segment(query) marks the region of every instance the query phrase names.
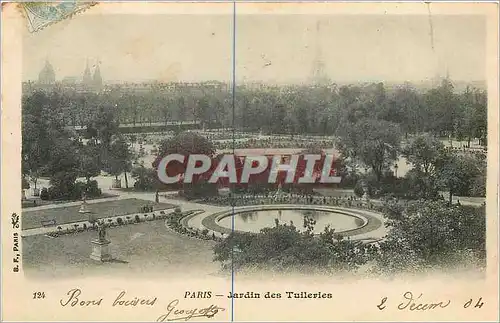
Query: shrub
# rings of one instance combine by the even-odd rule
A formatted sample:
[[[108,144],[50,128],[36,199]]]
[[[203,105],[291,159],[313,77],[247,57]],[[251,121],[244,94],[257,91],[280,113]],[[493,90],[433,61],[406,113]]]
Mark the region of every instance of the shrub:
[[[216,184],[205,181],[201,179],[196,183],[190,184],[184,184],[183,189],[179,194],[189,200],[192,199],[196,199],[203,198],[209,196],[214,196],[218,195],[218,189]]]
[[[139,190],[144,190],[142,191],[154,189],[157,185],[157,181],[158,181],[155,170],[151,168],[152,169],[141,166],[132,169],[131,175],[135,180],[134,187]]]
[[[97,197],[101,195],[102,195],[102,190],[98,188],[98,182],[95,180],[93,180],[86,184],[85,183],[86,187],[88,196],[93,197]]]
[[[28,189],[30,188],[30,184],[28,180],[24,177],[22,179],[22,189]]]
[[[40,193],[40,198],[43,200],[49,200],[49,196],[48,189],[44,187],[44,189],[43,187]]]
[[[342,180],[339,184],[339,187],[342,188],[352,188],[356,187],[356,185],[360,178],[359,174],[355,173],[348,173]]]
[[[69,193],[69,198],[74,200],[81,199],[81,197],[85,191],[86,189],[86,183],[77,181],[73,186],[72,190]],[[58,198],[54,195],[59,195],[56,191],[55,187],[50,186],[49,190],[50,192],[52,188],[52,194],[51,194],[53,198]]]
[[[472,182],[469,195],[473,197],[485,197],[486,195],[486,176],[482,175],[475,177]]]

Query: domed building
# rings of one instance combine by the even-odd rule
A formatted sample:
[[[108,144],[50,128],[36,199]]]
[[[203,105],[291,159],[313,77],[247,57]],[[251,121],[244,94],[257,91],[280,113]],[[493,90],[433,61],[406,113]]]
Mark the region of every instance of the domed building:
[[[44,85],[53,85],[55,82],[55,72],[53,67],[47,59],[44,68],[40,71],[38,79],[38,83]]]
[[[38,81],[31,81],[23,82],[23,92],[29,92],[35,90],[46,90],[50,91],[56,87],[62,89],[71,89],[80,92],[98,92],[102,91],[104,86],[99,64],[101,62],[97,62],[92,68],[88,60],[82,76],[69,76],[63,77],[61,81],[56,81],[55,71],[51,63],[46,59],[45,65],[39,73],[38,77]]]

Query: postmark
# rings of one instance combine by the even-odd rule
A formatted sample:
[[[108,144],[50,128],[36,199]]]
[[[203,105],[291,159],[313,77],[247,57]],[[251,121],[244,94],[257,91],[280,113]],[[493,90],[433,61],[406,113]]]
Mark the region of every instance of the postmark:
[[[96,5],[97,2],[67,1],[58,1],[56,2],[27,2],[19,3],[19,5],[22,9],[26,18],[30,32],[36,32],[50,25],[71,17],[86,10],[92,6]]]

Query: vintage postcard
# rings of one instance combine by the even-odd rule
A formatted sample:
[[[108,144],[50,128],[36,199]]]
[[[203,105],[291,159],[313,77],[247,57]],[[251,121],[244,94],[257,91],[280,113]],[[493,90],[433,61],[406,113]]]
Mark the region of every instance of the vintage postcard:
[[[2,3],[2,161],[1,165],[2,217],[2,321],[222,322],[395,321],[498,321],[498,3],[389,3],[115,2]]]

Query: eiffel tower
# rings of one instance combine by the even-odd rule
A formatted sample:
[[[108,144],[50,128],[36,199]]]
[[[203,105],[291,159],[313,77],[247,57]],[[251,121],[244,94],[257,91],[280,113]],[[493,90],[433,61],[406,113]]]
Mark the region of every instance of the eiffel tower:
[[[330,81],[325,71],[325,65],[322,56],[322,52],[320,42],[320,38],[321,22],[319,19],[316,23],[316,39],[315,58],[313,62],[312,71],[312,83],[315,85],[320,86],[329,85]]]
[[[434,70],[434,75],[431,80],[432,86],[435,87],[440,86],[443,80],[450,80],[450,75],[448,66],[448,62],[446,61],[446,57],[443,57],[437,50],[436,52],[434,29],[431,12],[430,6],[431,4],[427,2],[428,15],[429,31],[430,43],[432,51],[432,55],[434,56],[434,62],[433,66]]]

